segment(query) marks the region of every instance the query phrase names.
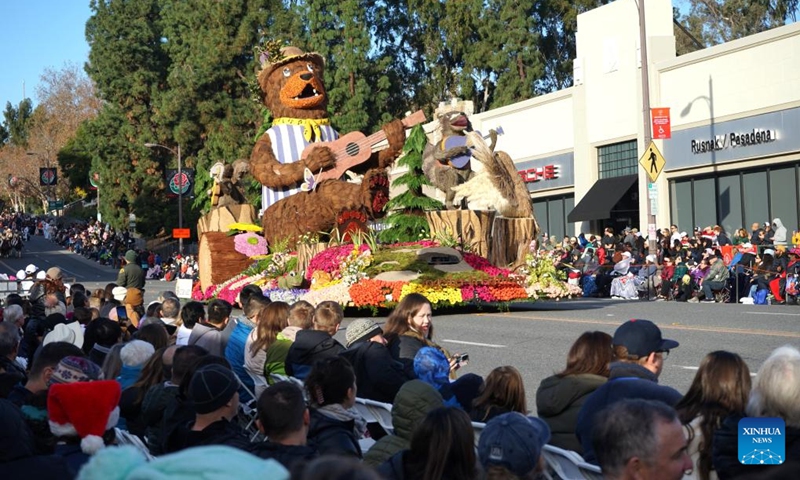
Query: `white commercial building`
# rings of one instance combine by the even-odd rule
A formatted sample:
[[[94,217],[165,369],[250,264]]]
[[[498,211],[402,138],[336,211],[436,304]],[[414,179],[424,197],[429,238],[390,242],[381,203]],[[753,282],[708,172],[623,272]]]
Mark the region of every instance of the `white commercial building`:
[[[577,57],[574,62],[574,85],[567,89],[475,115],[472,126],[484,132],[502,125],[506,135],[499,138],[497,149],[509,152],[527,183],[541,228],[552,235],[574,235],[581,232],[599,233],[608,225],[618,230],[629,225],[647,231],[647,203],[651,201],[658,227],[677,224],[681,231],[718,224],[731,234],[736,229],[781,218],[790,233],[799,227],[798,192],[800,169],[800,24],[793,24],[678,57],[676,53],[670,0],[646,0],[647,36],[651,108],[670,108],[671,139],[655,141],[667,163],[649,193],[646,172],[637,163],[645,148],[644,142],[638,12],[635,0],[619,0],[578,16]]]

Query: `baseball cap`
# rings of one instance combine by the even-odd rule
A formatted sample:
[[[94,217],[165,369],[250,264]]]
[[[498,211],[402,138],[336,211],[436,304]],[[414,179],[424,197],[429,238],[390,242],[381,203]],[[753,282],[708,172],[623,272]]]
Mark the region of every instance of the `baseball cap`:
[[[613,346],[624,346],[630,354],[642,357],[649,355],[650,353],[674,349],[679,346],[679,342],[668,339],[663,339],[661,331],[658,326],[649,320],[639,319],[632,319],[619,326],[614,334],[612,342]]]
[[[543,447],[550,440],[550,430],[547,424],[539,418],[526,416],[516,412],[510,412],[498,416],[490,420],[480,435],[478,447],[478,455],[480,463],[485,469],[493,465],[503,466],[516,475],[522,477],[530,473],[537,467]]]
[[[60,268],[58,267],[50,267],[46,272],[46,276],[51,279],[56,280],[61,279],[62,277],[62,272]]]

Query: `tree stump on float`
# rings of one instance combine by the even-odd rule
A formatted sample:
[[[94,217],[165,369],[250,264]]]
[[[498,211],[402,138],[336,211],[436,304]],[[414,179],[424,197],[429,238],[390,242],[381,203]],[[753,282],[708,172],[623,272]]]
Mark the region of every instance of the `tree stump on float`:
[[[538,235],[538,226],[535,218],[507,218],[497,216],[494,220],[491,230],[491,238],[492,242],[490,251],[489,260],[493,265],[504,268],[514,268],[520,265],[525,261],[525,257],[529,251],[531,241]]]
[[[438,210],[425,213],[431,232],[432,239],[438,236],[452,237],[458,240],[463,245],[468,247],[472,253],[488,258],[491,244],[490,239],[493,221],[495,217],[496,211],[480,210]]]
[[[255,208],[247,203],[241,205],[231,205],[215,208],[198,220],[197,231],[199,240],[198,255],[198,261],[199,279],[203,293],[211,285],[223,282],[238,274],[250,265],[250,259],[234,250],[233,236],[228,236],[229,225],[235,223],[256,224]]]
[[[198,239],[203,233],[210,232],[227,232],[229,225],[234,223],[257,224],[256,219],[257,219],[255,209],[252,205],[246,204],[240,205],[232,205],[216,208],[212,210],[207,214],[200,218],[197,225]]]
[[[198,255],[199,279],[203,293],[209,286],[221,283],[239,274],[253,263],[248,257],[236,251],[234,245],[234,237],[222,232],[207,232],[200,235]]]

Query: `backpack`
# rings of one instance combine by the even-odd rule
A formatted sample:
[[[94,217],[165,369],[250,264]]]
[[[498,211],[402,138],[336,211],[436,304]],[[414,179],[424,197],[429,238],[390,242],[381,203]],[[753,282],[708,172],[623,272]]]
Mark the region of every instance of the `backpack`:
[[[768,290],[766,289],[760,289],[755,292],[754,297],[754,304],[757,305],[766,305],[767,303],[766,298],[767,300]]]
[[[785,293],[788,295],[798,295],[797,277],[791,275],[787,276],[785,286]]]
[[[596,293],[597,289],[595,280],[596,280],[594,276],[588,275],[583,277],[582,282],[583,280],[583,297],[588,297]]]

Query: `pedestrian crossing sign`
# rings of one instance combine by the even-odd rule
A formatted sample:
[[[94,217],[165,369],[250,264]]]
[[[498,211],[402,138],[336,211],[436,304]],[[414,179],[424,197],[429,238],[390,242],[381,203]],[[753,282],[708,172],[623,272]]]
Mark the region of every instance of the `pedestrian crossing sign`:
[[[664,168],[666,161],[654,142],[652,140],[650,144],[643,154],[639,161],[639,163],[645,171],[651,182],[654,183]]]

